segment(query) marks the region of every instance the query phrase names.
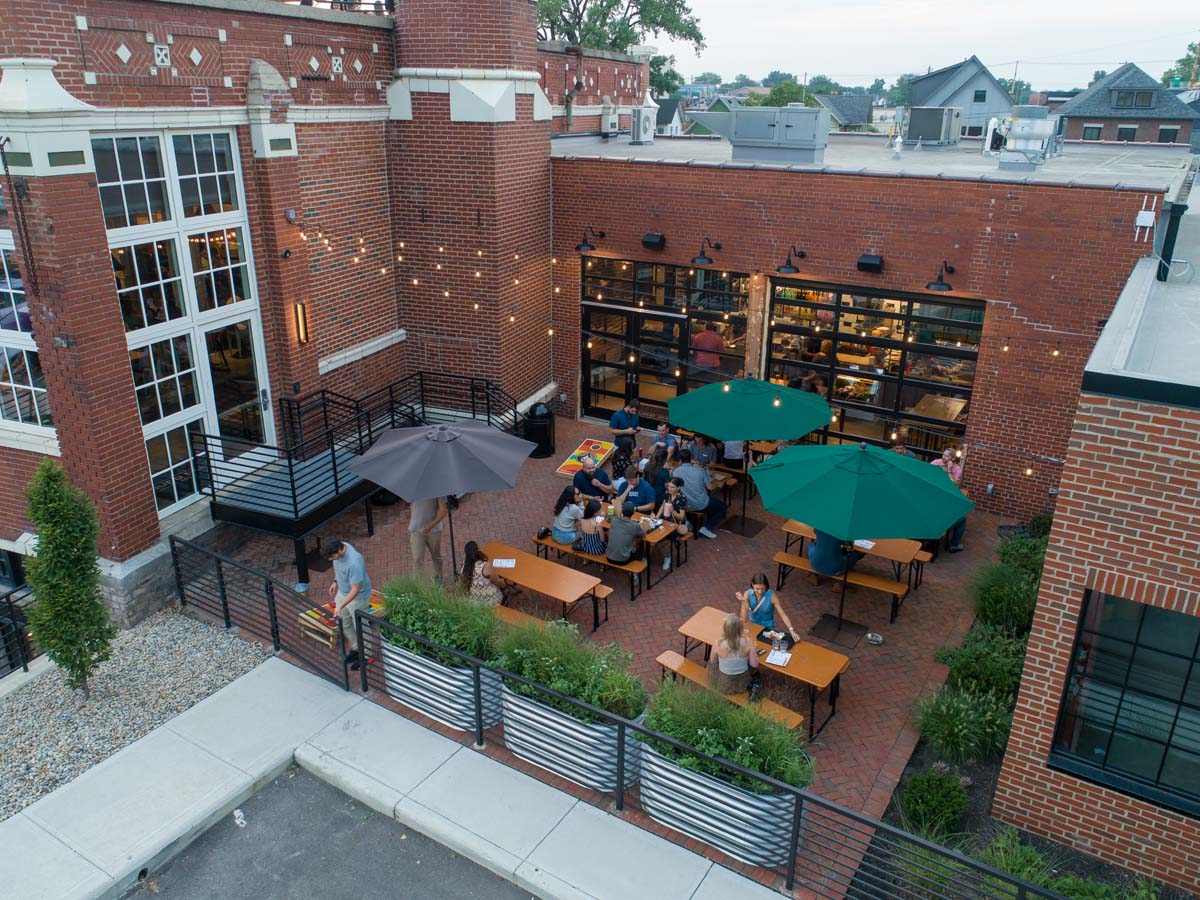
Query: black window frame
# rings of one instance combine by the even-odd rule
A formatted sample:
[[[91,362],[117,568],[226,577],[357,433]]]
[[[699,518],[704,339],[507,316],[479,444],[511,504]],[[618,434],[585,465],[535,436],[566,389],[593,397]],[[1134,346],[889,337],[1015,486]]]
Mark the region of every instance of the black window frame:
[[[975,89],[973,95],[972,103],[987,103],[987,89]]]
[[[1155,91],[1143,90],[1135,92],[1133,103],[1133,108],[1144,109],[1153,108],[1154,104]]]
[[[1103,125],[1083,125],[1081,140],[1086,141],[1099,141],[1103,139]],[[1095,137],[1088,137],[1090,131],[1095,131]]]
[[[1190,660],[1183,654],[1139,642],[1148,610],[1190,618],[1186,613],[1170,611],[1099,591],[1087,590],[1084,594],[1058,707],[1048,760],[1048,767],[1112,789],[1140,800],[1194,817],[1200,817],[1200,789],[1192,797],[1160,782],[1182,707],[1200,714],[1200,706],[1185,701],[1189,686],[1200,674],[1200,630],[1194,640]],[[1113,736],[1119,731],[1120,716],[1135,667],[1134,660],[1141,649],[1187,661],[1189,671],[1183,676],[1179,699],[1174,702],[1175,712],[1154,783],[1125,771],[1106,766],[1112,747]],[[1061,748],[1063,733],[1073,722],[1089,722],[1085,715],[1069,711],[1073,688],[1078,691],[1084,677],[1075,670],[1081,661],[1080,650],[1085,634],[1128,645],[1130,662],[1125,671],[1112,724],[1095,721],[1095,727],[1110,731],[1109,741],[1105,751],[1105,764],[1097,764],[1092,757],[1085,757]],[[1136,634],[1132,640],[1087,628],[1090,604],[1096,602],[1103,604],[1108,598],[1139,608]],[[1156,738],[1126,730],[1125,735],[1146,743],[1160,743]],[[1144,691],[1140,694],[1166,704],[1172,702]],[[1200,755],[1175,748],[1196,758]],[[1102,679],[1093,677],[1094,681],[1104,683]]]
[[[1123,142],[1136,142],[1138,129],[1138,125],[1118,125],[1117,128],[1116,140]],[[1132,131],[1132,136],[1123,136],[1123,133]]]
[[[1180,126],[1159,126],[1158,137],[1158,143],[1178,143],[1179,135],[1181,129]],[[1164,141],[1163,139],[1164,132],[1173,132],[1170,141]]]
[[[1133,108],[1135,91],[1115,91],[1114,94],[1113,106],[1117,108]]]

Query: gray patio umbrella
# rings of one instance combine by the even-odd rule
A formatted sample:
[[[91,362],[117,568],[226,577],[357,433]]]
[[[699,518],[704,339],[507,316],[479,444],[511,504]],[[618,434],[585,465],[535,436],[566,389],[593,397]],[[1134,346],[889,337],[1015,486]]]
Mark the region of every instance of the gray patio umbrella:
[[[352,463],[351,471],[410,502],[469,493],[506,489],[514,486],[520,467],[537,445],[508,434],[483,422],[469,420],[452,425],[426,425],[388,430],[365,453]],[[457,571],[452,511],[448,515],[453,570]]]

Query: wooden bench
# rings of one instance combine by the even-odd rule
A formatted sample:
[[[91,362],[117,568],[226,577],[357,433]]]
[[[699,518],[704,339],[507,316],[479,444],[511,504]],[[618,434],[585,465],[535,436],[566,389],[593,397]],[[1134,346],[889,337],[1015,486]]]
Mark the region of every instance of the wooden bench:
[[[726,700],[740,706],[753,706],[760,714],[793,730],[800,728],[806,717],[770,700],[765,699],[751,701],[747,692],[735,694],[719,694]],[[689,660],[677,652],[668,650],[659,655],[656,661],[663,668],[663,678],[669,670],[673,677],[678,676],[711,690],[707,668],[696,662]]]
[[[581,560],[598,564],[608,568],[623,571],[628,575],[631,602],[641,593],[641,577],[645,574],[648,567],[644,559],[633,559],[625,563],[616,563],[599,554],[591,554],[576,550],[570,545],[561,543],[548,536],[543,538],[535,536],[533,540],[537,549],[537,553],[547,559],[550,549],[557,551],[560,556],[565,555]],[[607,595],[600,598],[605,600],[607,611]]]
[[[891,596],[891,605],[890,622],[895,623],[899,608],[909,591],[909,584],[851,570],[846,577],[846,582],[857,586],[880,591]],[[781,590],[790,569],[799,569],[812,574],[820,574],[813,570],[810,561],[805,557],[779,550],[772,559],[779,565],[776,590]],[[843,576],[824,576],[839,579]]]
[[[507,606],[498,605],[492,608],[496,618],[507,625],[520,626],[535,624],[543,628],[546,624],[545,620]]]

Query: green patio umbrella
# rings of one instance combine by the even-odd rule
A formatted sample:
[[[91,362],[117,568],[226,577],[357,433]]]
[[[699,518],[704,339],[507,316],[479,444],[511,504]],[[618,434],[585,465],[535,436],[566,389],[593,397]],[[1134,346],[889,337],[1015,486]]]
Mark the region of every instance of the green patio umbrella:
[[[669,420],[672,425],[701,433],[720,441],[737,440],[789,440],[801,437],[831,422],[831,410],[824,398],[819,395],[777,385],[756,378],[743,378],[725,382],[709,384],[668,400]]]

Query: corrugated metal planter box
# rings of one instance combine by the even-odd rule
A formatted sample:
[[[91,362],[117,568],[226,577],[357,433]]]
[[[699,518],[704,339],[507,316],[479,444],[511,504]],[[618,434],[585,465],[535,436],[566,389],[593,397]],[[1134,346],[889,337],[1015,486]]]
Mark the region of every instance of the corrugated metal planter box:
[[[530,698],[514,693],[505,685],[502,692],[504,716],[504,740],[509,749],[520,758],[586,787],[605,792],[613,791],[617,784],[616,768],[618,733],[616,725],[584,723],[569,715]],[[633,732],[626,732],[625,779],[626,788],[637,781],[638,743]]]
[[[771,867],[787,865],[794,808],[793,796],[786,794],[756,794],[707,775],[683,768],[645,744],[641,744],[640,801],[645,811],[656,821],[719,850],[736,859],[758,866]]]
[[[381,642],[385,683],[388,694],[397,701],[452,728],[464,731],[473,731],[475,727],[475,705],[472,668],[448,666],[386,641]],[[492,727],[501,720],[500,681],[498,674],[483,668],[480,673],[484,728]]]

